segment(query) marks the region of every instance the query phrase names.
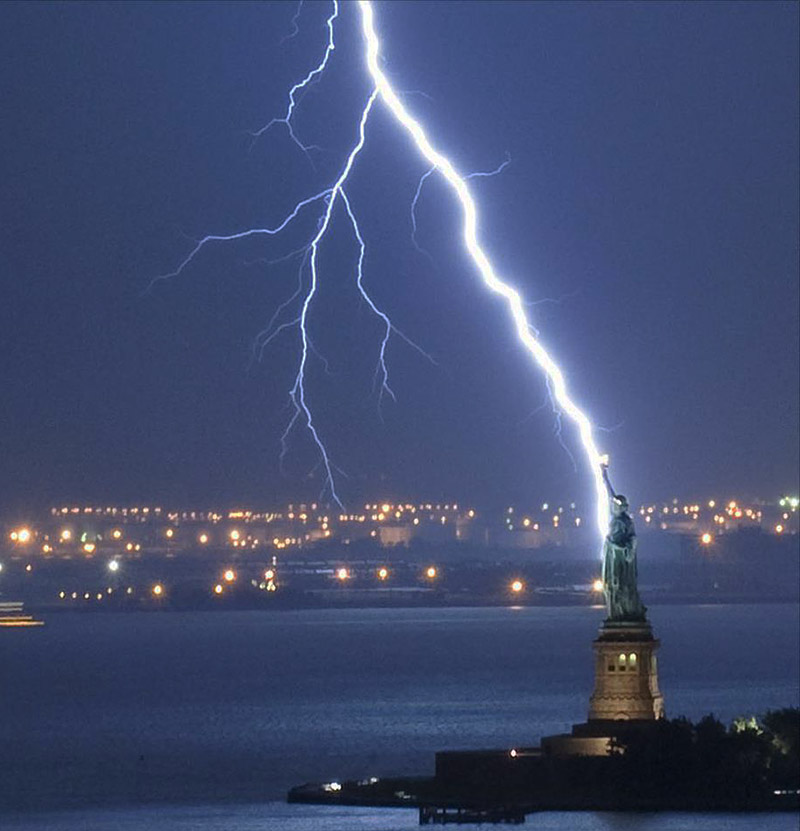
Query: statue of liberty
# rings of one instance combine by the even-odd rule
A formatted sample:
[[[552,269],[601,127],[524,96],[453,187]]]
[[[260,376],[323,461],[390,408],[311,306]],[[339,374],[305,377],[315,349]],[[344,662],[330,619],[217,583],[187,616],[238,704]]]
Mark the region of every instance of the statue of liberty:
[[[633,521],[628,511],[629,506],[625,496],[615,493],[608,476],[608,464],[602,462],[603,478],[609,494],[611,513],[608,533],[604,541],[602,577],[608,620],[614,622],[641,622],[645,620],[646,608],[639,598],[637,584],[637,563],[636,556],[638,543]]]

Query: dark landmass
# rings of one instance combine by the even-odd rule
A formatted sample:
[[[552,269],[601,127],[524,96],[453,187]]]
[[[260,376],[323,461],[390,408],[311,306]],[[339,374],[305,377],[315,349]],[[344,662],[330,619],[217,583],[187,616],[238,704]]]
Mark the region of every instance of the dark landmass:
[[[410,777],[298,786],[289,792],[288,801],[296,802],[421,808],[421,816],[434,816],[434,811],[464,811],[469,816],[511,820],[538,811],[589,810],[637,811],[796,811],[800,806],[800,712],[795,707],[768,712],[758,719],[734,722],[728,729],[710,714],[695,724],[685,719],[661,720],[622,731],[606,757],[553,756],[538,748],[438,753],[435,777]]]

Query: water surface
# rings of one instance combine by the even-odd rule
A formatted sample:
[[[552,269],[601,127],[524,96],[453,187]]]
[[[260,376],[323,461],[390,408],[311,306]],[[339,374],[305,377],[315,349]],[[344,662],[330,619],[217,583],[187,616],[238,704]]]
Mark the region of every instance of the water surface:
[[[541,735],[562,731],[585,719],[592,679],[591,641],[603,616],[598,609],[553,608],[310,610],[291,612],[156,613],[53,615],[42,629],[0,631],[2,665],[0,737],[6,760],[0,786],[3,827],[60,831],[97,828],[200,829],[268,827],[288,831],[359,828],[388,829],[415,827],[415,812],[287,806],[280,802],[290,786],[306,781],[432,772],[433,753],[444,748],[506,747],[537,743]],[[660,679],[669,714],[697,718],[711,711],[726,721],[738,715],[798,704],[800,671],[798,605],[666,606],[650,609],[655,632],[661,638]],[[544,815],[535,818],[539,828],[744,829],[742,817],[675,815],[647,818],[647,825],[628,825],[625,815]],[[758,824],[766,830],[796,827],[796,817],[768,817]]]

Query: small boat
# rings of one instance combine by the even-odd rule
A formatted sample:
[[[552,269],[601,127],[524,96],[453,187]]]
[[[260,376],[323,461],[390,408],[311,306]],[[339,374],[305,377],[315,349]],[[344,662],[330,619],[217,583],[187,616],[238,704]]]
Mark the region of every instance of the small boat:
[[[4,602],[0,602],[0,627],[44,626],[44,621],[34,619],[31,615],[24,614],[23,603],[18,601],[8,601]]]

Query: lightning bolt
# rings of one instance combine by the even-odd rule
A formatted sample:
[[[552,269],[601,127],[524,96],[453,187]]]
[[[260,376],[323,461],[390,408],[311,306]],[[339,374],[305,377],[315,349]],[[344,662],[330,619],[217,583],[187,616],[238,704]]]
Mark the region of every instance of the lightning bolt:
[[[505,299],[519,340],[536,365],[544,371],[554,398],[562,412],[575,423],[593,479],[596,497],[596,523],[601,537],[605,535],[607,522],[606,499],[601,466],[602,457],[595,443],[592,424],[588,416],[575,402],[569,393],[563,372],[556,362],[534,333],[525,313],[523,301],[518,291],[498,276],[477,237],[477,209],[464,176],[460,175],[448,158],[432,144],[422,126],[407,110],[379,65],[380,41],[375,30],[373,6],[370,0],[358,0],[366,46],[366,62],[368,70],[382,101],[396,120],[406,131],[429,166],[437,171],[451,188],[463,211],[463,242],[487,288]]]
[[[419,182],[412,204],[412,237],[416,246],[416,209],[424,183],[433,173],[441,176],[461,206],[463,243],[487,289],[506,300],[507,309],[521,346],[544,375],[558,421],[559,441],[562,415],[568,417],[575,425],[595,489],[597,527],[601,537],[605,535],[607,522],[606,499],[601,464],[603,458],[595,443],[592,422],[571,396],[562,370],[540,340],[539,334],[527,317],[521,294],[497,273],[479,241],[477,231],[477,207],[466,181],[474,177],[499,174],[510,162],[509,158],[494,171],[461,175],[447,157],[430,140],[420,122],[411,115],[380,66],[380,41],[375,29],[372,0],[357,0],[365,45],[365,64],[373,86],[359,118],[357,137],[334,184],[299,202],[283,221],[273,228],[255,228],[227,235],[211,235],[201,238],[175,271],[156,278],[150,284],[181,274],[208,243],[233,241],[256,235],[277,236],[308,206],[322,204],[316,231],[308,245],[291,254],[303,253],[298,288],[292,296],[279,306],[265,330],[257,337],[254,348],[261,354],[275,336],[292,327],[299,328],[301,348],[298,370],[289,396],[294,411],[281,438],[281,462],[287,453],[290,434],[298,423],[303,423],[317,449],[325,477],[323,489],[343,509],[336,488],[333,463],[313,419],[305,383],[309,353],[315,351],[308,330],[310,310],[319,284],[319,249],[332,223],[335,206],[341,201],[359,247],[355,284],[367,305],[383,326],[375,377],[380,402],[383,395],[396,399],[390,384],[385,351],[393,333],[430,359],[428,355],[394,326],[387,314],[374,303],[364,285],[363,272],[366,246],[345,187],[356,160],[365,143],[367,121],[378,99],[408,134],[428,167]],[[256,139],[276,124],[284,124],[294,142],[307,155],[310,148],[298,140],[291,123],[299,94],[322,75],[335,48],[334,21],[339,17],[339,0],[332,0],[332,11],[326,22],[328,37],[322,59],[304,78],[290,89],[286,114],[272,120],[254,134]],[[301,308],[289,322],[278,323],[281,314],[299,299]],[[303,277],[303,268],[307,264],[310,277],[306,288]],[[295,28],[300,8],[291,23]]]

